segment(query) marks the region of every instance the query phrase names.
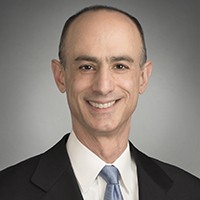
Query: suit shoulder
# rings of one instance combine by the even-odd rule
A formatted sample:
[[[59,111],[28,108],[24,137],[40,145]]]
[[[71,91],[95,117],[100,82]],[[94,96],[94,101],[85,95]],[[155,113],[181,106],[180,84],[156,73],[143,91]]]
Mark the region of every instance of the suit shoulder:
[[[137,166],[139,166],[138,171],[138,173],[143,174],[143,178],[142,176],[144,182],[148,179],[150,178],[152,184],[155,183],[158,187],[164,189],[167,193],[167,197],[168,195],[171,199],[192,200],[199,200],[200,198],[200,179],[180,168],[170,164],[161,161],[154,158],[150,157],[137,149],[132,145],[130,145],[131,149],[131,152],[133,157],[136,162]]]
[[[185,196],[187,196],[187,194],[192,194],[197,195],[200,199],[200,180],[199,178],[184,170],[178,167],[171,164],[166,163],[155,159],[152,160],[168,175],[173,182],[173,186],[174,185],[171,190],[175,193],[180,194],[180,191],[182,191],[182,195]]]
[[[200,181],[200,179],[192,174],[176,166],[162,161],[152,158],[153,161],[165,171],[170,175],[177,178],[190,179],[188,180]]]
[[[27,179],[28,180],[30,180],[30,178],[32,175],[36,167],[41,156],[42,155],[39,155],[32,157],[23,161],[19,163],[9,167],[1,171],[0,172],[0,189],[2,185],[7,185],[8,183],[10,187],[13,185],[15,185],[24,181]]]
[[[3,184],[10,184],[9,187],[12,185],[14,185],[20,183],[21,185],[29,182],[30,184],[30,180],[33,175],[35,171],[38,166],[38,164],[40,161],[41,157],[45,156],[47,158],[52,157],[52,155],[56,158],[60,151],[63,151],[59,149],[65,149],[66,138],[67,139],[69,135],[70,134],[67,134],[56,144],[45,152],[36,156],[32,157],[21,162],[17,164],[0,171],[0,192]]]

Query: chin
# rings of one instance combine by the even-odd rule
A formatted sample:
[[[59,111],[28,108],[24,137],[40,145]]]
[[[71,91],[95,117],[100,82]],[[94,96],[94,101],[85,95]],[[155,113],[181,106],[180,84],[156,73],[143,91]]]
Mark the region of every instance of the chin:
[[[99,135],[103,135],[101,136],[111,134],[115,132],[116,132],[117,128],[118,127],[113,126],[113,123],[112,125],[110,124],[104,124],[100,125],[98,124],[97,126],[93,126],[92,130],[93,132],[98,134]]]

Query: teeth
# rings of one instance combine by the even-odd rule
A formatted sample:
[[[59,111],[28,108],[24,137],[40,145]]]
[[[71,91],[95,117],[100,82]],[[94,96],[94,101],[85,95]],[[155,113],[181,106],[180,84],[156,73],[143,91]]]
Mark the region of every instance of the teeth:
[[[106,103],[103,104],[90,101],[89,102],[92,106],[96,108],[102,109],[105,108],[103,109],[111,107],[115,102],[115,101],[110,102]]]

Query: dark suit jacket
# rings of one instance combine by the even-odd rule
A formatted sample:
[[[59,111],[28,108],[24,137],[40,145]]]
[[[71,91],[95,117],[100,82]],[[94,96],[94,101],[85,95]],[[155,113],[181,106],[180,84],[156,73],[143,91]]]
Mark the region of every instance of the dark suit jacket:
[[[6,169],[0,172],[0,200],[81,200],[83,199],[80,191],[67,153],[65,145],[69,135],[65,135],[61,141],[45,153],[29,159]],[[151,158],[147,156],[138,150],[130,143],[131,153],[136,163],[138,172],[139,192],[139,200],[200,200],[200,180],[188,173],[178,168]]]

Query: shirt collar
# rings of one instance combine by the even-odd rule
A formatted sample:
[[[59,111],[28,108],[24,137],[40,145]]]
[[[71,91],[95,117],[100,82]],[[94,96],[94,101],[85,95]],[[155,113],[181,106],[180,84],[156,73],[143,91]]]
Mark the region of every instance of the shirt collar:
[[[102,168],[107,164],[80,142],[73,131],[72,131],[70,135],[66,145],[67,149],[73,169],[81,190],[85,193],[91,187],[98,175]],[[129,187],[132,181],[130,179],[130,172],[132,173],[133,169],[137,167],[136,166],[134,162],[131,158],[129,144],[128,144],[126,149],[125,150],[117,160],[113,163],[111,164],[118,168],[119,172],[120,172],[121,178],[122,183],[127,190],[128,190]]]
[[[80,188],[83,192],[87,192],[89,188],[94,182],[99,173],[105,164],[99,157],[92,152],[79,141],[76,136],[74,132],[72,131],[67,142],[67,149],[74,172],[80,187]]]
[[[134,161],[135,160],[132,160],[130,151],[129,142],[125,150],[121,155],[113,164],[116,168],[117,167],[120,173],[121,177],[121,183],[127,191],[127,192],[131,192],[129,190],[129,188],[132,188],[133,182],[133,180],[129,177],[134,177],[135,174],[136,176],[136,165]]]

